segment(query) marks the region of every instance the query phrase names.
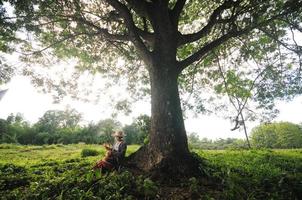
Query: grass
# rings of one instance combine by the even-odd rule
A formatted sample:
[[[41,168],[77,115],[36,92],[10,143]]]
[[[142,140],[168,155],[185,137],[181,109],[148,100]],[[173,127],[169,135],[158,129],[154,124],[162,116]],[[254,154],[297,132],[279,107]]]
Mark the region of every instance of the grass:
[[[92,145],[80,144],[64,145],[26,146],[6,144],[0,144],[0,199],[97,199],[153,199],[157,196],[166,195],[157,193],[158,185],[147,178],[134,176],[127,172],[123,172],[118,174],[114,173],[104,176],[92,173],[91,168],[97,160],[101,159],[105,152],[103,147],[99,145]],[[298,199],[302,198],[302,149],[295,150],[209,150],[205,151],[199,150],[194,150],[204,161],[201,169],[216,182],[215,192],[211,192],[208,188],[204,188],[204,184],[194,179],[183,185],[182,191],[190,191],[194,194],[193,199]],[[101,153],[97,156],[81,157],[81,153],[82,149],[92,149]],[[127,156],[139,148],[139,145],[129,145],[127,151]],[[95,176],[98,177],[99,182],[94,182]]]
[[[45,162],[53,161],[60,162],[71,159],[79,159],[91,161],[101,159],[105,152],[105,149],[100,145],[86,144],[82,144],[60,145],[62,144],[54,145],[46,145],[40,146],[24,145],[4,144],[0,144],[0,164],[7,164],[9,163],[20,166],[28,166],[37,164]],[[81,151],[84,149],[91,149],[99,151],[100,155],[92,157],[88,157],[84,159],[81,158]],[[126,156],[135,151],[140,147],[137,145],[130,145],[127,149]]]
[[[216,177],[224,187],[223,192],[226,199],[251,199],[297,199],[302,197],[302,149],[288,149],[286,150],[241,150],[199,151],[201,150],[196,151],[201,157],[206,159],[207,167],[204,169],[207,174],[212,177]]]

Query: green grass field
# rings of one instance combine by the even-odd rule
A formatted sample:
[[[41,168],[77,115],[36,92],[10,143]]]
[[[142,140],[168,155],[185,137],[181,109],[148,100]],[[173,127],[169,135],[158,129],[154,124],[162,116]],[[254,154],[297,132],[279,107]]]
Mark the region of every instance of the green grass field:
[[[197,152],[200,156],[206,159],[207,165],[206,171],[210,176],[217,177],[223,183],[224,187],[223,192],[226,199],[302,199],[302,149],[298,150],[241,150],[201,151]]]
[[[104,149],[99,145],[88,145],[84,144],[64,145],[28,146],[24,146],[5,144],[1,144],[0,149],[0,199],[156,199],[160,199],[164,198],[163,194],[158,193],[159,185],[142,176],[136,177],[127,172],[114,173],[103,176],[93,173],[90,169],[97,160],[101,159],[104,154]],[[193,199],[301,199],[302,195],[302,150],[234,150],[208,151],[194,150],[202,158],[203,164],[201,167],[205,174],[216,182],[217,188],[212,188],[215,192],[209,191],[200,180],[191,179],[188,183],[183,183],[181,186],[191,192]],[[97,150],[100,154],[96,156],[81,157],[81,153],[82,149],[92,149]],[[132,145],[128,147],[127,155],[137,150],[139,146]]]
[[[63,145],[59,144],[55,145],[46,145],[40,146],[22,145],[0,144],[0,164],[12,164],[20,166],[29,166],[37,164],[45,163],[50,162],[63,162],[67,160],[74,159],[80,159],[81,161],[92,162],[96,161],[99,159],[101,159],[105,152],[104,148],[100,145],[77,144],[67,145]],[[82,149],[88,149],[93,149],[99,151],[100,155],[99,156],[91,157],[81,158],[81,153]],[[128,146],[126,155],[128,155],[136,150],[140,147],[137,145]]]

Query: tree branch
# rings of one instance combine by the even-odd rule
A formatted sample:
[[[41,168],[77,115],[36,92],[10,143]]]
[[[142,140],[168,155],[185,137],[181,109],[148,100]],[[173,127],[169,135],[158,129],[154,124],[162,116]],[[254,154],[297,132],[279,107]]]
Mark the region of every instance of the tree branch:
[[[279,40],[277,36],[275,36],[264,29],[263,28],[259,28],[259,30],[260,30],[264,33],[269,37],[274,40],[278,43],[285,48],[298,54],[299,52],[297,50],[290,47],[289,47],[290,45],[285,43],[280,40]]]
[[[148,15],[148,11],[149,3],[147,1],[143,0],[125,0],[130,6],[139,16],[148,18],[149,17]]]
[[[81,32],[82,33],[77,33],[72,35],[68,35],[68,36],[61,39],[57,41],[56,41],[49,45],[39,50],[34,51],[30,53],[21,53],[24,55],[28,55],[37,54],[42,52],[52,47],[61,43],[70,39],[76,38],[77,37],[81,35],[83,35],[94,36],[100,34],[97,32],[93,33]]]
[[[56,15],[66,19],[52,21],[41,24],[36,24],[39,25],[46,25],[51,23],[63,21],[67,21],[72,22],[70,21],[75,21],[79,23],[82,23],[95,29],[96,32],[91,33],[91,34],[87,32],[84,34],[89,35],[100,35],[106,39],[111,40],[130,41],[130,38],[128,34],[113,34],[109,33],[108,29],[102,28],[96,25],[92,22],[85,19],[86,18],[70,15]]]
[[[171,12],[171,17],[174,25],[175,23],[176,27],[178,24],[180,15],[183,9],[186,2],[186,0],[177,0],[177,1],[172,11]]]
[[[108,29],[102,28],[101,28],[93,23],[89,21],[82,17],[80,17],[72,16],[72,18],[78,22],[83,23],[95,29],[96,29],[97,33],[98,33],[106,39],[111,40],[129,41],[130,41],[130,36],[127,34],[113,34],[109,33]]]
[[[302,57],[301,59],[302,55],[302,47],[298,45],[297,41],[296,41],[294,32],[292,27],[290,27],[291,32],[292,36],[292,40],[294,41],[296,48],[297,49],[296,52],[298,56],[299,62],[299,69],[298,71],[299,75],[300,75],[302,67]]]
[[[239,36],[244,34],[248,32],[252,28],[247,28],[249,29],[245,29],[238,31],[234,31],[234,30],[209,43],[204,46],[192,55],[182,61],[181,60],[178,64],[178,68],[179,72],[180,72],[188,66],[203,57],[212,50],[230,39],[230,38]]]
[[[140,37],[144,39],[147,43],[149,46],[154,46],[154,43],[155,39],[154,34],[144,30],[142,30],[138,28],[136,28],[136,30]]]
[[[260,28],[265,25],[266,25],[270,22],[279,18],[279,17],[288,15],[290,13],[289,11],[285,11],[285,12],[280,13],[268,19],[258,23],[252,24],[240,30],[235,30],[239,28],[236,26],[232,28],[229,32],[223,35],[219,38],[207,44],[200,49],[196,52],[184,60],[179,62],[178,63],[178,67],[177,65],[179,72],[180,72],[188,66],[194,62],[200,59],[206,55],[209,52],[220,45],[227,41],[231,38],[240,36],[241,35],[245,34],[256,28]]]
[[[234,2],[230,1],[225,1],[224,3],[214,10],[209,18],[207,25],[205,26],[199,31],[195,33],[184,35],[181,36],[179,41],[178,42],[178,46],[180,46],[184,44],[196,41],[207,35],[215,24],[217,24],[218,20],[218,18],[222,12],[224,10],[230,8],[235,5],[236,5]]]
[[[117,0],[105,0],[106,2],[119,12],[125,21],[125,24],[129,32],[129,37],[130,35],[131,40],[136,47],[146,63],[150,63],[151,56],[150,53],[145,45],[141,39],[137,31],[138,29],[135,25],[131,14],[129,10],[125,5],[121,3]]]

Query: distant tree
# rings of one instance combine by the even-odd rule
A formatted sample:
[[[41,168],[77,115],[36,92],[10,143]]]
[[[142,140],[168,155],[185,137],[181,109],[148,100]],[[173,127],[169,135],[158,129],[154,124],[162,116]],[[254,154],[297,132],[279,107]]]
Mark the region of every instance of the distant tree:
[[[1,135],[2,141],[0,142],[13,143],[19,143],[22,139],[32,131],[30,125],[24,119],[22,115],[23,114],[17,113],[16,115],[12,114],[9,115],[6,120],[1,119],[0,128],[2,125],[1,131]]]
[[[202,149],[214,149],[216,148],[212,146],[215,146],[213,145],[213,141],[207,138],[202,138],[200,141],[200,145]]]
[[[190,133],[188,137],[189,146],[194,149],[218,149],[244,149],[248,148],[248,146],[246,142],[244,140],[235,138],[230,138],[224,139],[220,138],[216,140],[211,140],[207,138],[202,138],[201,141],[196,133]]]
[[[19,124],[23,123],[27,123],[24,119],[23,115],[21,113],[17,113],[15,116],[12,112],[10,115],[8,115],[6,120],[8,124],[12,124],[15,123]]]
[[[288,122],[281,122],[275,124],[275,129],[277,133],[278,137],[278,141],[277,147],[280,148],[301,148],[302,146],[302,127],[296,124]]]
[[[126,140],[128,144],[141,144],[148,143],[148,139],[151,127],[151,120],[149,116],[147,115],[141,115],[134,119],[132,124],[124,126],[123,129],[126,135]]]
[[[246,149],[250,148],[250,147],[245,140],[241,139],[237,139],[235,140],[231,143],[229,148],[234,149]]]
[[[50,135],[50,136],[47,141],[48,141],[48,143],[53,141],[54,139],[55,143],[60,143],[67,144],[74,143],[76,142],[74,138],[75,138],[78,133],[79,129],[80,131],[81,129],[79,126],[77,129],[73,128],[66,128],[62,127],[64,128],[60,128],[57,130],[55,135]]]
[[[189,147],[194,148],[202,148],[201,145],[201,140],[199,138],[198,134],[194,132],[192,134],[191,132],[188,136],[188,141]]]
[[[113,119],[103,119],[105,120],[100,120],[97,124],[99,136],[100,138],[100,142],[103,143],[113,143],[114,139],[112,136],[113,133],[118,130],[122,128],[122,127],[121,123]]]
[[[33,139],[34,140],[34,144],[42,145],[45,144],[52,144],[53,142],[53,138],[52,138],[53,136],[47,132],[40,132],[38,133],[37,133]]]
[[[62,111],[56,110],[48,110],[50,111],[46,111],[44,114],[38,121],[35,125],[37,132],[47,132],[53,134],[57,131],[56,130],[60,128],[61,121],[60,116],[64,116],[62,115]]]
[[[59,129],[62,128],[67,128],[74,129],[78,126],[81,119],[81,114],[79,113],[74,109],[67,109],[63,111],[59,110],[52,110],[46,111],[44,115],[39,119],[35,126],[38,132],[47,132],[53,134]]]
[[[273,126],[269,124],[263,124],[265,125],[261,125],[253,129],[251,133],[251,138],[253,146],[257,148],[261,147],[264,148],[276,148],[277,140],[277,135],[274,129],[274,126]]]
[[[140,131],[137,126],[133,123],[132,124],[124,126],[123,129],[123,130],[126,135],[125,139],[126,139],[127,144],[143,144],[141,140],[139,139],[140,137]]]
[[[253,129],[251,133],[251,137],[252,143],[254,147],[271,148],[301,148],[302,146],[302,130],[300,126],[299,125],[288,122],[278,122],[280,123],[275,123],[263,124],[258,126]]]
[[[5,142],[5,137],[8,132],[8,125],[7,120],[1,119],[0,120],[0,134],[1,136],[0,141],[1,143]]]
[[[149,137],[151,129],[151,117],[147,115],[139,115],[134,121],[135,126],[139,129],[139,133],[138,138],[139,144],[148,143],[149,139]]]
[[[36,137],[38,133],[36,132],[34,128],[31,127],[28,131],[24,132],[23,134],[18,136],[18,141],[19,143],[24,145],[31,144],[36,144]]]
[[[85,126],[80,129],[77,130],[71,140],[72,143],[76,143],[80,142],[91,143],[96,144],[100,142],[99,128],[96,124],[92,123],[89,124]]]

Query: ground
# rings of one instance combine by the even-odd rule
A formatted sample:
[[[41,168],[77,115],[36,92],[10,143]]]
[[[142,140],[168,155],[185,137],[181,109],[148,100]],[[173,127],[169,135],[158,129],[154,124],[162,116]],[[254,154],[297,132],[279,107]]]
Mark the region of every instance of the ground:
[[[65,145],[25,146],[2,144],[0,148],[0,199],[45,199],[49,198],[62,199],[137,199],[302,199],[302,150],[240,150],[208,151],[194,150],[195,154],[199,156],[202,161],[201,169],[204,175],[202,179],[194,177],[178,182],[167,184],[158,183],[151,178],[143,174],[133,174],[124,169],[119,172],[115,172],[105,175],[96,174],[90,170],[94,163],[104,155],[104,151],[101,146],[80,144],[72,145]],[[96,156],[81,157],[82,149],[93,149],[100,153]],[[127,156],[135,151],[140,146],[128,146]]]

